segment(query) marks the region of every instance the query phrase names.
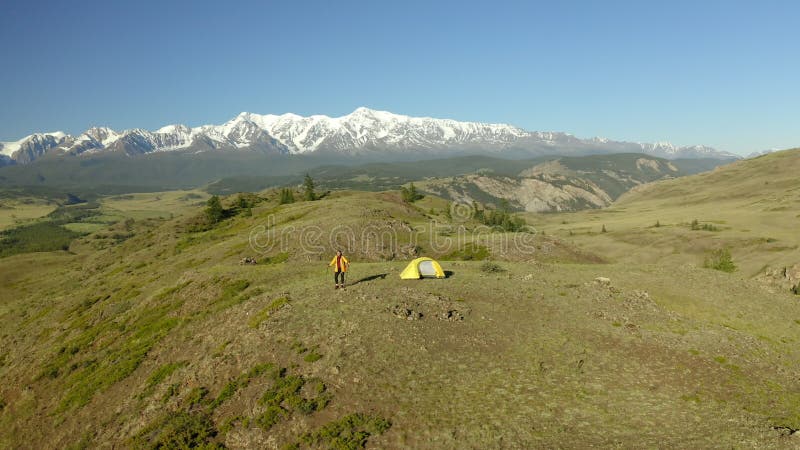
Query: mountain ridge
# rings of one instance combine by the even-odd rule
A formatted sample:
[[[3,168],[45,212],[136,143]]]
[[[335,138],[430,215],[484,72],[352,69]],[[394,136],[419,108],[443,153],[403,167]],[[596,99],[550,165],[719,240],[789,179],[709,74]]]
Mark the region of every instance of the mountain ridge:
[[[247,150],[277,154],[341,153],[350,155],[407,153],[412,154],[475,152],[494,154],[519,153],[526,155],[560,154],[574,155],[633,152],[668,158],[700,158],[739,159],[738,155],[699,145],[679,147],[666,142],[650,143],[632,143],[601,138],[581,139],[567,133],[532,131],[501,123],[466,122],[449,119],[407,116],[361,107],[346,116],[334,117],[323,115],[300,116],[291,112],[280,115],[243,112],[223,124],[192,127],[180,124],[166,125],[154,131],[134,128],[119,132],[107,127],[92,127],[76,137],[62,132],[35,133],[17,141],[0,143],[0,164],[27,164],[45,155],[76,155],[112,152],[134,155],[165,151],[199,152],[217,150]]]

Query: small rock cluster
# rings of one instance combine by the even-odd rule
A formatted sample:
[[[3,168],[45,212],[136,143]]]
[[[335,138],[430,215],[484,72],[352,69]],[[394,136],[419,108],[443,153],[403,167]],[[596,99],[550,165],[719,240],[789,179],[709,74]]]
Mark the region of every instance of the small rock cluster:
[[[241,259],[239,263],[241,265],[256,265],[257,263],[256,258],[254,257],[246,257],[242,259]]]
[[[427,318],[434,318],[441,321],[458,322],[464,321],[469,314],[470,309],[464,305],[455,303],[448,298],[444,296],[432,294],[424,294],[411,290],[406,293],[406,299],[388,308],[389,312],[394,316],[400,319],[411,321],[421,320]]]
[[[391,310],[392,314],[399,318],[407,320],[420,320],[424,317],[423,313],[408,308],[404,306],[399,305],[395,305]]]

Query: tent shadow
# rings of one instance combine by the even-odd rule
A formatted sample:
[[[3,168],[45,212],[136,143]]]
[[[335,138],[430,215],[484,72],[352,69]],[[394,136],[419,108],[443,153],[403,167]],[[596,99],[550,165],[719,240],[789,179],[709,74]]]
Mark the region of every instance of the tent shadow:
[[[443,271],[446,279],[449,278],[451,278],[454,274],[454,272],[449,270],[445,270]]]
[[[385,277],[389,274],[385,273],[381,273],[383,274],[378,274],[365,277],[362,278],[350,284],[351,286],[359,284],[359,283],[372,281],[380,278],[381,279],[385,279]]]

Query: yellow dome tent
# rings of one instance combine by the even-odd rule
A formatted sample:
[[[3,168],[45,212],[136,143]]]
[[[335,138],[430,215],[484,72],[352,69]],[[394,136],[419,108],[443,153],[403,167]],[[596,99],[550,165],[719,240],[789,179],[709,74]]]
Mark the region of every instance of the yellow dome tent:
[[[445,275],[439,263],[431,258],[427,257],[421,257],[412,260],[400,274],[401,279],[418,279],[423,277],[438,278],[445,278]]]

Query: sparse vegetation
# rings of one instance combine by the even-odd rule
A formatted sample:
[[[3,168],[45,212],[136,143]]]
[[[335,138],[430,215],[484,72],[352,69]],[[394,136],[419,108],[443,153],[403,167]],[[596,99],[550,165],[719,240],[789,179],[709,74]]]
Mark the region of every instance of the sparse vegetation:
[[[319,353],[318,353],[317,349],[312,349],[303,357],[304,361],[311,363],[315,362],[319,360],[324,356]]]
[[[709,231],[719,231],[719,228],[714,225],[710,223],[701,223],[695,218],[690,225],[691,230],[698,231],[696,230]]]
[[[181,411],[176,413],[166,413],[141,431],[132,439],[131,444],[134,448],[176,449],[200,448],[205,450],[220,449],[226,448],[221,444],[213,441],[218,433],[211,419],[207,414],[200,412],[189,413]]]
[[[255,366],[247,372],[226,384],[215,399],[209,403],[208,409],[212,411],[229,399],[239,390],[249,385],[252,380],[266,373],[274,367],[271,363],[266,363]]]
[[[511,215],[509,202],[505,199],[501,199],[499,209],[487,210],[480,207],[477,202],[473,202],[473,217],[483,224],[494,228],[501,231],[512,232],[516,232],[523,231],[527,224],[524,219],[517,217]]]
[[[267,193],[269,206],[253,208],[253,219],[240,215],[237,194],[219,200],[236,213],[205,233],[186,233],[186,216],[203,216],[204,203],[178,211],[175,219],[140,219],[116,231],[131,235],[117,246],[94,250],[91,239],[77,238],[69,252],[20,255],[0,260],[0,370],[6,383],[0,394],[8,403],[0,417],[0,447],[45,447],[83,441],[84,429],[92,430],[84,446],[141,447],[261,442],[280,447],[287,438],[297,448],[423,447],[432,443],[490,449],[501,438],[508,447],[601,447],[611,442],[637,447],[680,446],[689,441],[699,447],[779,447],[788,442],[770,427],[800,428],[792,371],[763,369],[797,365],[798,318],[784,273],[777,273],[781,289],[763,290],[755,274],[796,263],[796,210],[772,211],[775,206],[752,190],[740,199],[714,201],[716,234],[690,230],[688,217],[708,217],[708,201],[678,202],[700,189],[683,189],[676,179],[641,188],[649,197],[591,212],[527,216],[550,231],[531,254],[507,254],[491,240],[472,240],[449,260],[423,235],[418,242],[401,239],[404,254],[357,253],[352,287],[346,292],[334,291],[322,269],[329,253],[307,257],[295,240],[270,252],[269,266],[239,266],[251,227],[277,212],[276,232],[289,228],[385,225],[410,230],[427,222],[422,213],[445,210],[446,200],[431,195],[411,206],[399,202],[397,193],[336,192],[321,202],[278,206],[278,190]],[[445,280],[405,281],[397,277],[418,244],[452,274]],[[736,257],[736,278],[695,268],[704,258],[697,252],[723,245]],[[356,410],[392,420],[394,429],[380,437],[343,417]],[[152,194],[112,201],[168,210]],[[394,305],[415,312],[417,321],[394,317]],[[798,192],[786,190],[780,201],[792,206]],[[609,265],[582,257],[603,253]],[[505,272],[482,269],[489,258]],[[461,222],[469,234],[479,222],[469,219]],[[609,287],[593,282],[598,276],[613,280]],[[573,420],[563,411],[580,411],[580,420]],[[576,247],[561,240],[570,230]],[[497,385],[498,372],[513,382]],[[187,193],[163,194],[170,202]],[[268,360],[275,363],[256,370],[253,365]],[[598,240],[602,223],[610,232]],[[774,181],[775,190],[792,184]],[[478,390],[492,393],[476,400]],[[460,237],[454,226],[448,237]]]
[[[365,448],[368,440],[372,436],[382,434],[391,427],[391,422],[380,417],[357,413],[348,415],[325,425],[318,430],[304,435],[300,438],[301,442],[310,446],[346,450],[356,450]]]
[[[269,305],[258,312],[252,317],[250,319],[248,323],[251,328],[258,328],[261,323],[265,321],[276,311],[288,303],[289,299],[285,297],[281,297],[272,301]]]
[[[266,408],[256,419],[256,423],[265,430],[269,430],[279,422],[295,413],[307,415],[326,407],[330,400],[324,385],[319,380],[308,380],[300,375],[289,374],[286,368],[273,372],[273,386],[264,393],[258,403]],[[303,389],[308,381],[313,381],[311,389]]]
[[[736,266],[734,263],[729,249],[726,248],[714,249],[704,262],[703,267],[721,271],[730,273],[736,270]]]
[[[144,398],[152,394],[153,390],[170,375],[177,370],[187,365],[185,361],[182,362],[170,363],[163,365],[154,371],[147,380],[145,387],[139,398]]]

